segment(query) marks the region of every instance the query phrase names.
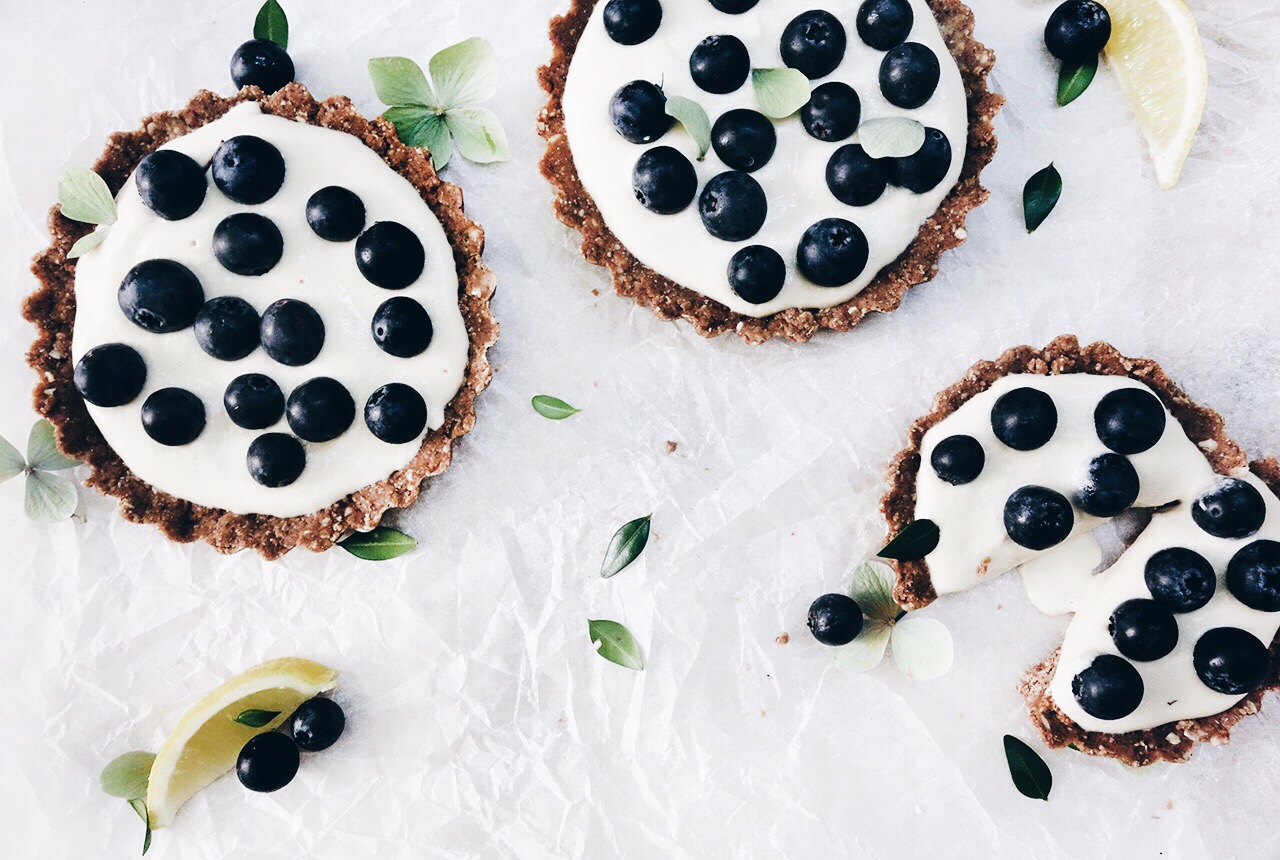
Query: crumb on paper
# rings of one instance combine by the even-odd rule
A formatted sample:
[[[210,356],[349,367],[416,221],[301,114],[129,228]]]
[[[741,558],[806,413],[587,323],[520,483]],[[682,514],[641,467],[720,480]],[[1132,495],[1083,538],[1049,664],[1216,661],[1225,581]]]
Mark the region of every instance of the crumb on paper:
[[[675,441],[667,440],[665,444],[668,453],[671,454],[675,453],[678,448],[678,443]]]
[[[783,632],[774,639],[777,644],[784,645],[789,643],[790,639],[789,633]]]

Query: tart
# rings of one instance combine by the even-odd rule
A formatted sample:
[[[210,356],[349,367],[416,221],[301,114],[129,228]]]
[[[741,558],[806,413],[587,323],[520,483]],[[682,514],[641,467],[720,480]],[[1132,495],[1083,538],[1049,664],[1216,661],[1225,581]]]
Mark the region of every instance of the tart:
[[[556,189],[556,216],[582,234],[582,255],[612,273],[615,290],[667,320],[686,318],[703,337],[733,331],[753,345],[777,336],[803,343],[825,328],[846,332],[870,312],[895,310],[908,288],[935,277],[941,254],[966,240],[965,217],[989,196],[978,177],[996,149],[992,120],[1004,100],[986,89],[994,55],[973,37],[974,15],[960,0],[876,0],[817,9],[806,0],[685,0],[574,0],[569,12],[550,23],[554,55],[539,77],[549,97],[538,126],[548,145],[541,171]],[[789,118],[769,120],[753,91],[756,69],[800,70],[811,88],[808,103]],[[860,122],[892,118],[916,120],[926,128],[924,142],[911,156],[871,158],[861,146]],[[665,114],[675,97],[699,103],[711,124],[710,149],[703,158],[696,136]]]
[[[118,499],[126,519],[155,525],[176,542],[203,540],[224,553],[251,548],[272,559],[297,546],[324,551],[349,532],[373,529],[387,510],[412,504],[424,479],[446,470],[455,440],[473,428],[476,397],[492,379],[486,354],[499,332],[489,306],[495,278],[481,260],[484,231],[464,215],[461,189],[440,180],[424,151],[403,145],[390,122],[364,119],[343,96],[317,101],[298,83],[268,95],[250,85],[229,99],[201,91],[181,110],[147,116],[137,131],[114,134],[94,168],[116,197],[118,217],[99,246],[76,261],[67,257],[73,243],[93,229],[50,211],[51,244],[32,264],[40,288],[24,302],[24,316],[40,330],[27,358],[40,377],[34,406],[56,425],[61,449],[91,466],[88,484]]]

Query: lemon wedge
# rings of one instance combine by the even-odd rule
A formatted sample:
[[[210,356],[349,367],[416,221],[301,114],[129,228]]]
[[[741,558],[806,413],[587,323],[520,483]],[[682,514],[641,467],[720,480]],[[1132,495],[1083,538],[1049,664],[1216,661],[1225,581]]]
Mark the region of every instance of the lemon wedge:
[[[1113,31],[1103,54],[1118,78],[1148,145],[1159,183],[1165,190],[1176,185],[1202,120],[1208,88],[1207,65],[1198,28],[1192,13],[1183,0],[1104,0],[1112,19]]]
[[[150,770],[146,801],[151,827],[157,828],[169,825],[179,808],[196,793],[234,767],[241,749],[251,737],[280,725],[303,702],[336,686],[337,671],[312,661],[298,658],[281,658],[260,664],[233,677],[209,693],[186,712],[162,745]],[[234,721],[239,714],[252,709],[280,712],[278,716],[261,727],[251,727]]]

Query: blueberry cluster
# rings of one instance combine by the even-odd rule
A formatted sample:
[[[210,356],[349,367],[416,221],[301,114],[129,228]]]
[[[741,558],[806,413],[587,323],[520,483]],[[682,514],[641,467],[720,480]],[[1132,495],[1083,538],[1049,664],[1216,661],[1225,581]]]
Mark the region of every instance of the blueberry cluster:
[[[765,225],[769,203],[760,183],[750,175],[768,163],[776,151],[777,137],[772,120],[753,109],[733,109],[719,116],[712,128],[713,151],[731,169],[710,179],[699,192],[697,174],[689,158],[670,146],[655,146],[638,157],[631,179],[638,202],[658,215],[681,213],[696,200],[705,230],[718,239],[737,243],[749,241]],[[940,63],[932,49],[907,40],[915,19],[909,0],[864,0],[857,15],[857,34],[868,46],[885,52],[878,75],[881,92],[891,104],[906,109],[919,108],[931,98],[940,80]],[[922,194],[938,186],[953,162],[950,143],[941,130],[929,128],[924,146],[910,157],[873,159],[857,144],[842,145],[830,158],[826,173],[827,187],[839,201],[855,208],[876,202],[890,184]],[[855,223],[843,218],[828,218],[811,225],[800,239],[795,254],[796,266],[813,284],[839,288],[859,278],[868,263],[867,237]],[[784,29],[778,44],[785,64],[816,80],[832,74],[845,58],[848,37],[841,20],[826,10],[812,10],[796,16]],[[640,146],[655,143],[674,126],[660,85],[637,79],[617,89],[609,105],[610,118],[621,137]],[[753,66],[747,46],[734,35],[710,35],[696,46],[689,59],[690,74],[698,88],[713,94],[735,93],[747,83]],[[861,102],[856,90],[840,81],[818,84],[799,116],[804,129],[817,140],[836,144],[854,135],[861,119]],[[730,286],[744,301],[760,305],[774,299],[784,287],[788,268],[779,252],[765,245],[749,245],[733,256],[726,275]],[[638,45],[652,38],[661,26],[664,11],[660,0],[609,0],[602,14],[607,35],[619,45]],[[758,0],[708,0],[717,10],[738,15],[754,7]]]
[[[338,703],[329,698],[316,697],[303,703],[282,726],[285,731],[269,731],[256,735],[247,742],[238,755],[236,767],[237,777],[246,788],[256,792],[272,792],[280,789],[292,781],[300,766],[300,751],[317,752],[327,749],[339,739],[345,728],[345,713]]]

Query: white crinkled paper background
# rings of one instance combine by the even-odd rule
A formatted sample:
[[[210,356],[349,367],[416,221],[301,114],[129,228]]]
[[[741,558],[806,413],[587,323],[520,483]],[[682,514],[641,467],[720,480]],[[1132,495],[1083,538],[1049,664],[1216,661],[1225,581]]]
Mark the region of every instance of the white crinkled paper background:
[[[472,34],[490,38],[500,57],[504,85],[495,106],[511,135],[512,162],[486,169],[455,161],[447,175],[466,187],[470,213],[487,227],[503,336],[492,356],[498,373],[452,466],[397,523],[423,543],[420,551],[385,565],[298,551],[277,564],[169,543],[151,528],[123,523],[110,501],[84,490],[87,522],[40,526],[24,520],[17,483],[1,486],[0,695],[0,827],[9,857],[133,857],[142,825],[124,803],[97,790],[99,768],[120,751],[155,748],[186,706],[228,675],[268,657],[301,654],[338,666],[350,729],[334,749],[307,759],[296,781],[275,795],[251,795],[226,778],[193,800],[152,847],[153,857],[840,856],[933,852],[949,856],[1268,856],[1280,849],[1272,812],[1280,760],[1275,706],[1239,725],[1230,748],[1202,749],[1190,764],[1136,771],[1068,751],[1044,751],[1056,781],[1048,804],[1023,798],[1010,786],[1000,742],[1006,731],[1040,746],[1014,689],[1019,673],[1054,649],[1065,622],[1035,614],[1014,576],[926,609],[954,632],[957,665],[936,682],[909,682],[888,662],[864,676],[842,672],[803,627],[809,600],[845,585],[852,564],[879,546],[881,472],[914,417],[974,360],[1069,331],[1158,359],[1196,399],[1225,413],[1229,431],[1253,454],[1280,453],[1277,266],[1280,10],[1244,0],[1195,1],[1212,77],[1208,114],[1179,188],[1158,192],[1138,134],[1107,70],[1076,105],[1053,106],[1054,71],[1039,42],[1052,2],[975,0],[979,35],[1000,55],[993,84],[1011,100],[999,121],[1000,153],[984,177],[994,197],[970,219],[970,243],[945,257],[942,278],[912,292],[899,312],[805,346],[708,341],[617,298],[550,213],[551,191],[538,174],[536,67],[550,55],[545,25],[564,0],[385,1],[285,0],[300,77],[318,96],[346,92],[370,115],[380,110],[363,67],[368,57],[399,53],[418,59]],[[0,87],[0,290],[0,434],[21,443],[34,417],[27,404],[34,377],[21,360],[33,331],[17,314],[61,169],[94,160],[108,135],[154,110],[178,107],[202,85],[227,94],[229,52],[249,35],[258,0],[4,3]],[[644,645],[649,670],[636,675],[595,657],[585,631],[588,617],[625,622]],[[641,563],[607,582],[596,575],[608,538],[621,522],[653,511],[655,534]],[[1067,184],[1059,209],[1034,236],[1021,229],[1020,192],[1026,177],[1054,160]],[[535,393],[556,394],[585,410],[569,421],[547,422],[527,406]]]

